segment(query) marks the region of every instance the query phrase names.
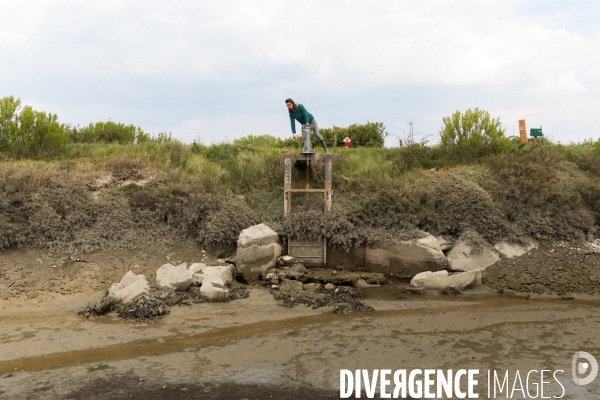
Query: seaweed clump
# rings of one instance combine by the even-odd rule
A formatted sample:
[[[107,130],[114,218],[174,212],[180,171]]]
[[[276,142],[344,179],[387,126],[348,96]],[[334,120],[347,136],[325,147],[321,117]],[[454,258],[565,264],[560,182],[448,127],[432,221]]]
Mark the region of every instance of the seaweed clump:
[[[112,311],[116,311],[118,316],[124,320],[130,321],[149,322],[155,322],[161,317],[170,313],[169,307],[180,305],[189,305],[190,294],[162,290],[156,286],[152,286],[149,293],[139,295],[126,304],[121,304],[107,295],[93,305],[88,307],[77,313],[87,318],[91,317],[95,318]]]
[[[335,289],[333,293],[325,294],[325,297],[311,297],[298,292],[284,293],[276,293],[275,297],[283,300],[281,306],[289,308],[295,307],[299,304],[304,304],[315,309],[325,306],[334,306],[334,314],[349,314],[353,312],[359,313],[372,314],[375,310],[371,307],[366,305],[360,301],[360,293],[354,288],[341,286]]]

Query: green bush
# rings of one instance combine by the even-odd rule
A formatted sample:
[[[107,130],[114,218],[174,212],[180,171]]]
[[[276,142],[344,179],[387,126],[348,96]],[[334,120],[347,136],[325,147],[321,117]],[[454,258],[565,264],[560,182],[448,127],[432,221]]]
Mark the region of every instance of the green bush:
[[[380,148],[384,147],[384,141],[388,135],[382,122],[368,122],[365,124],[354,124],[344,128],[339,127],[329,128],[324,128],[320,129],[320,133],[329,147],[334,147],[335,141],[335,147],[339,147],[343,146],[343,138],[348,137],[352,140],[351,147],[376,147]],[[317,138],[312,135],[312,143],[314,147],[319,145]]]
[[[111,121],[103,122],[91,123],[87,126],[82,128],[72,128],[69,139],[75,143],[89,143],[93,142],[114,143],[124,144],[129,143],[133,143],[136,136],[136,129],[138,132],[138,142],[150,140],[150,136],[138,128],[133,125],[126,125],[122,123],[116,123]]]
[[[284,139],[270,135],[249,135],[244,137],[236,139],[232,142],[234,146],[246,149],[255,148],[280,148],[293,147],[291,148],[299,147],[299,142],[295,141],[290,138]]]
[[[0,99],[0,151],[10,156],[18,157],[27,156],[37,156],[53,154],[63,147],[67,142],[67,127],[57,122],[57,115],[33,110],[30,106],[21,107],[20,99],[15,100],[13,95]]]
[[[440,144],[454,157],[465,160],[479,157],[490,154],[497,154],[512,147],[510,140],[505,137],[505,131],[502,127],[499,118],[492,119],[489,112],[475,108],[474,110],[469,109],[463,113],[457,111],[449,117],[443,117],[443,123],[444,125],[440,132]]]

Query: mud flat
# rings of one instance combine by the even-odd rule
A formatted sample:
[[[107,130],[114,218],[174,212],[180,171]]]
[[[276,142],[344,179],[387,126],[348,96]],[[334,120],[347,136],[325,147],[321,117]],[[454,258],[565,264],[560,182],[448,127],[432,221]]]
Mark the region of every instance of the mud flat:
[[[406,291],[406,282],[391,282],[381,287],[364,289],[363,302],[377,310],[372,314],[335,315],[329,306],[317,309],[301,306],[285,308],[264,288],[251,286],[249,298],[226,303],[204,303],[172,308],[170,314],[155,323],[142,323],[119,320],[113,313],[94,319],[85,319],[76,312],[104,295],[104,289],[130,269],[154,271],[166,258],[190,263],[198,250],[182,245],[178,248],[116,254],[102,253],[87,255],[86,262],[74,261],[53,269],[55,258],[33,250],[11,250],[1,255],[1,279],[15,284],[2,286],[0,307],[0,398],[66,399],[153,398],[339,398],[339,369],[480,369],[480,389],[486,390],[486,370],[528,371],[534,369],[565,370],[560,379],[572,399],[600,399],[598,380],[585,387],[574,386],[570,377],[571,359],[577,350],[600,354],[600,299],[586,292],[585,299],[538,298],[534,300],[497,294],[484,288],[454,296],[416,295]],[[560,394],[560,387],[551,387],[545,395]]]

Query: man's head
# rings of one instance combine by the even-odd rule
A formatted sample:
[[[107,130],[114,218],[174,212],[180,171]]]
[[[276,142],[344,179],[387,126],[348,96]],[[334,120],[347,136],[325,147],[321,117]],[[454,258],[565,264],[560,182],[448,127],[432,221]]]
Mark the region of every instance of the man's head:
[[[297,104],[290,98],[289,98],[285,100],[286,105],[289,111],[293,111],[293,110],[297,109]]]

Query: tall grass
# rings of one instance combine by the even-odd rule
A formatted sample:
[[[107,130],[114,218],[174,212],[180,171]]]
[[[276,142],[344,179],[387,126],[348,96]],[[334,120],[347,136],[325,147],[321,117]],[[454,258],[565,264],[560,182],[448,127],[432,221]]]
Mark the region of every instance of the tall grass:
[[[135,241],[142,230],[148,240],[167,233],[206,243],[231,243],[245,224],[263,221],[284,232],[310,231],[308,226],[293,226],[282,216],[283,154],[294,150],[284,147],[240,146],[228,143],[206,146],[195,143],[187,145],[173,140],[161,142],[151,141],[135,144],[69,143],[60,154],[41,160],[0,160],[0,248],[13,243],[38,245],[73,240],[91,249],[110,239]],[[510,151],[459,162],[441,148],[417,145],[401,148],[335,148],[333,166],[334,194],[333,213],[318,225],[338,244],[360,243],[387,237],[409,237],[419,230],[456,236],[471,229],[489,241],[526,235],[540,238],[574,238],[594,233],[600,220],[600,145],[590,141],[575,145],[562,146],[557,144],[536,142],[512,147]],[[157,178],[144,187],[110,188],[94,198],[85,185],[101,176],[132,170],[151,171]],[[304,216],[298,206],[294,221],[314,222],[320,199],[314,196],[314,210]],[[300,167],[295,172],[296,184],[303,185],[304,173]],[[323,184],[314,179],[313,187]],[[317,165],[318,174],[322,174],[322,166]]]

